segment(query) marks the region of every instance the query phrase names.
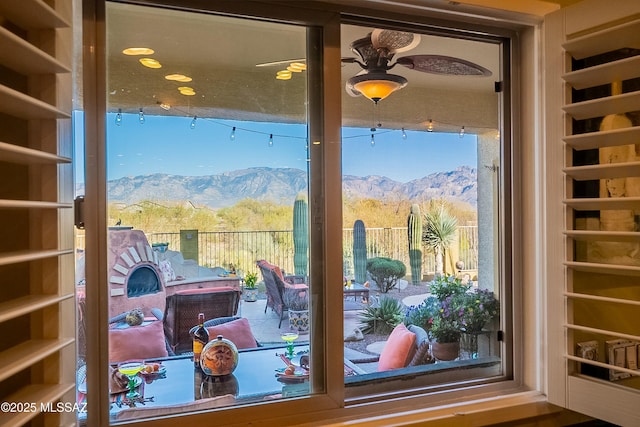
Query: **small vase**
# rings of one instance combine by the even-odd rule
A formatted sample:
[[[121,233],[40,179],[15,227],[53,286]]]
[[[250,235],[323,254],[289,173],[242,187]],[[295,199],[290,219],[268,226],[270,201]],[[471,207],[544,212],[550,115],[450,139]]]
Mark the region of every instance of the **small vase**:
[[[436,341],[432,343],[432,353],[435,358],[440,361],[449,361],[454,360],[459,357],[460,345],[459,341],[447,343],[440,343]]]
[[[290,329],[297,332],[301,333],[305,333],[309,331],[310,326],[309,311],[307,310],[298,311],[294,310],[288,310]]]
[[[470,332],[468,333],[463,333],[461,339],[461,346],[462,354],[465,355],[466,353],[466,357],[470,359],[478,359],[478,338],[479,332]]]

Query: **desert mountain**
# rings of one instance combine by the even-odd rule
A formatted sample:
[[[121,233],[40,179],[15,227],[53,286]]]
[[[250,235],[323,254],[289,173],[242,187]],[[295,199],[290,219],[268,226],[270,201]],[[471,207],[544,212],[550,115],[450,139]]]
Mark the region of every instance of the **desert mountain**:
[[[195,205],[204,205],[214,208],[230,206],[245,198],[260,200],[268,200],[281,204],[292,204],[296,194],[306,188],[306,172],[300,169],[259,167],[232,171],[210,176],[183,176],[159,174],[120,178],[108,182],[108,193],[110,202],[120,202],[128,205],[144,200],[175,202],[189,201]],[[343,177],[343,191],[346,198],[406,198],[417,201],[428,200],[432,198],[445,198],[452,201],[465,202],[475,207],[477,202],[477,170],[467,166],[462,166],[453,171],[434,173],[425,177],[404,183],[382,176],[372,176],[360,177],[347,175]],[[83,193],[80,187],[78,195]]]

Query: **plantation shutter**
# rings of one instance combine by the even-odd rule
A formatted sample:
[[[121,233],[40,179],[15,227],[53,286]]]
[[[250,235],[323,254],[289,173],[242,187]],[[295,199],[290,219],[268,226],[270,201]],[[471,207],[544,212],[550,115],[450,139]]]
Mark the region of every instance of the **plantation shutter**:
[[[41,403],[75,402],[75,326],[73,224],[72,200],[73,196],[71,114],[72,89],[71,66],[72,61],[71,0],[22,0],[18,1],[0,1],[0,338],[0,401],[14,404],[0,411],[0,426],[41,425],[69,425],[74,422],[75,413],[59,414],[42,408]]]
[[[640,153],[640,3],[621,0],[604,2],[587,0],[547,17],[545,44],[547,113],[548,205],[549,232],[547,236],[550,263],[548,287],[549,339],[549,397],[551,402],[582,413],[620,425],[640,425],[640,371],[638,364],[640,336]]]

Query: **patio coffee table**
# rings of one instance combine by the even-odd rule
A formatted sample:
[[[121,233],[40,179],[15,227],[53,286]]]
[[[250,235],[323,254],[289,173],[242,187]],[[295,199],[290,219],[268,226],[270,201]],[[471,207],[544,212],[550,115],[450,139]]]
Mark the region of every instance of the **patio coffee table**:
[[[158,377],[145,377],[138,390],[143,394],[140,402],[131,405],[139,408],[164,407],[171,407],[171,411],[180,411],[174,405],[186,405],[184,411],[190,405],[200,400],[219,396],[230,395],[235,397],[235,403],[254,402],[270,399],[308,394],[310,389],[308,380],[290,382],[278,380],[274,371],[285,366],[281,358],[277,354],[286,352],[283,346],[267,346],[239,351],[238,368],[230,375],[216,378],[204,376],[199,370],[195,370],[191,356],[183,355],[149,360],[162,364],[163,374]],[[118,413],[129,409],[129,404],[124,401],[124,393],[111,394],[110,417],[118,420]],[[350,377],[366,373],[345,358],[344,365],[344,376]],[[79,386],[78,391],[78,402],[86,402],[86,391],[81,391]],[[295,347],[296,352],[308,352],[309,346],[304,344]],[[86,413],[80,414],[79,426],[86,425]]]
[[[369,304],[369,288],[357,283],[350,283],[346,286],[344,286],[344,298],[354,297],[354,301],[358,302],[359,296],[364,304]]]

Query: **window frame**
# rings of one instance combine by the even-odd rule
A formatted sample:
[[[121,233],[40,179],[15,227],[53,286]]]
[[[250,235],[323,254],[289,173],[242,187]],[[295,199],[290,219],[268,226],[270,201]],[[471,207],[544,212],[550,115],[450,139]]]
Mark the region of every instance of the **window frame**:
[[[211,12],[315,26],[322,41],[322,71],[309,73],[310,97],[321,97],[322,102],[310,104],[310,140],[322,143],[310,144],[311,154],[316,160],[310,171],[310,189],[315,209],[311,210],[310,276],[312,284],[335,283],[342,279],[342,270],[332,269],[331,265],[342,265],[341,153],[340,142],[342,87],[340,83],[340,64],[340,24],[347,23],[340,7],[330,8],[305,2],[302,6],[317,6],[318,10],[301,8],[270,2],[217,3]],[[96,314],[87,318],[88,337],[87,341],[89,389],[97,391],[87,395],[88,407],[96,408],[88,414],[88,425],[109,425],[107,360],[101,349],[107,348],[106,331],[108,307],[106,264],[106,198],[104,118],[106,114],[105,77],[105,0],[85,0],[83,4],[84,23],[83,36],[87,50],[84,55],[84,76],[86,141],[96,141],[87,145],[87,175],[86,180],[87,202],[87,302],[88,312]],[[387,390],[377,398],[351,399],[346,395],[342,370],[342,354],[331,350],[339,343],[343,343],[342,318],[331,315],[329,307],[342,307],[342,296],[316,285],[312,290],[314,299],[322,309],[314,312],[316,327],[311,343],[326,357],[314,362],[327,375],[314,378],[314,387],[323,389],[324,393],[269,403],[272,413],[294,414],[280,417],[283,423],[309,421],[322,412],[322,417],[354,417],[370,415],[370,407],[364,403],[376,402],[376,412],[410,410],[425,403],[424,396],[428,395],[429,407],[457,399],[468,399],[484,394],[508,395],[515,390],[522,391],[522,368],[513,363],[513,374],[503,381],[431,394],[418,390],[405,389],[392,394]],[[238,423],[265,418],[262,403],[249,406],[218,409],[215,416]],[[519,197],[512,197],[508,211],[501,205],[502,218],[509,218],[508,224],[501,220],[501,232],[509,234],[512,242],[519,238]],[[502,154],[511,161],[511,170],[502,172],[501,183],[505,188],[519,188],[519,175],[510,172],[518,170],[519,153],[514,148]],[[186,1],[170,0],[165,1],[147,0],[132,3],[205,12],[203,3],[193,0]],[[404,27],[438,25],[446,32],[447,25],[460,27],[464,22],[435,22],[424,16],[393,15],[394,21],[413,22]],[[504,255],[514,260],[512,269],[502,274],[517,284],[522,266],[517,263],[521,251],[515,243],[502,249]],[[510,30],[478,26],[467,26],[469,33],[493,34],[513,40],[517,36]],[[508,118],[516,117],[518,111],[506,109],[511,112],[501,120],[500,135],[510,141],[515,133]],[[508,360],[521,352],[521,341],[514,338],[505,348],[503,359]],[[135,424],[164,426],[174,422],[172,416],[161,420],[141,420]],[[211,421],[211,412],[188,415],[189,421],[202,422]],[[514,95],[507,80],[504,95],[504,107],[511,105]],[[508,310],[503,316],[518,330],[523,323]],[[513,41],[504,51],[510,57],[518,53]],[[367,10],[367,24],[375,23],[375,12]],[[513,305],[518,299],[519,289],[514,288]],[[511,289],[502,289],[503,295],[511,297]],[[516,87],[518,78],[514,75],[510,83]],[[397,398],[403,398],[402,405],[398,404]]]

